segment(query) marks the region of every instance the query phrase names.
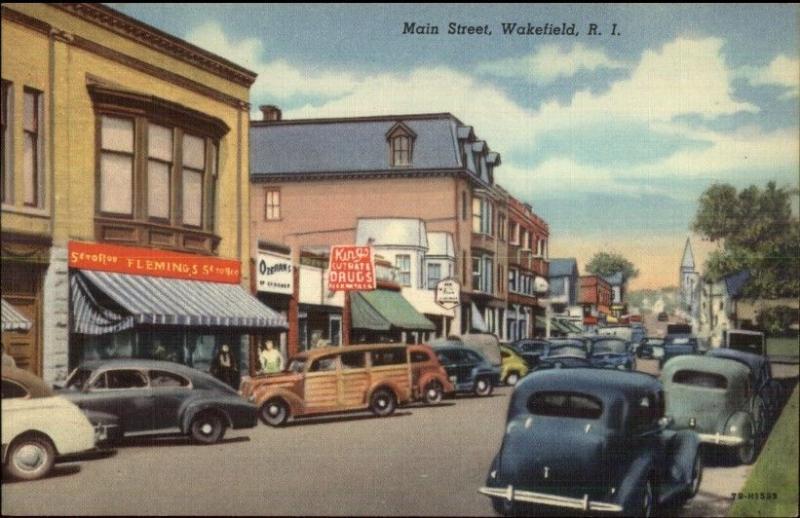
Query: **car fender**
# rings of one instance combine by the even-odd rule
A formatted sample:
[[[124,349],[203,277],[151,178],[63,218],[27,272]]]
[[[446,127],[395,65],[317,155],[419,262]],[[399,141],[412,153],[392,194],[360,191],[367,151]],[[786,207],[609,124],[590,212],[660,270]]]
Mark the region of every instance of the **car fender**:
[[[670,457],[666,461],[671,463],[669,473],[680,482],[687,484],[691,483],[695,458],[699,454],[700,442],[699,436],[695,432],[688,430],[682,430],[675,433],[671,440],[671,448],[669,448]]]
[[[431,381],[438,381],[442,385],[444,393],[451,392],[453,388],[451,383],[447,377],[437,373],[427,373],[421,377],[418,383],[418,387],[421,393],[424,389]]]
[[[653,465],[654,460],[652,452],[644,451],[627,467],[629,468],[622,473],[622,479],[618,481],[619,486],[616,492],[616,502],[627,508],[632,498],[638,498],[638,492],[641,485],[654,470]],[[658,482],[657,479],[654,483],[654,489],[657,490]]]
[[[223,416],[227,427],[233,427],[233,423],[230,417],[218,400],[195,398],[197,399],[190,399],[184,402],[179,411],[181,428],[184,433],[188,433],[193,419],[198,414],[206,410],[212,410]]]
[[[741,437],[745,442],[751,440],[751,431],[754,431],[755,424],[751,415],[749,412],[741,411],[737,411],[729,417],[720,433],[724,435],[731,435]]]
[[[399,386],[399,385],[388,379],[384,379],[374,384],[366,393],[365,403],[368,403],[371,399],[374,392],[380,389],[385,388],[391,390],[395,397],[398,404],[408,401],[410,394],[404,393]]]
[[[259,407],[269,400],[277,397],[285,401],[289,406],[291,415],[300,415],[304,412],[305,404],[304,400],[292,391],[282,387],[273,387],[265,386],[257,389],[254,393],[255,398],[254,403]]]

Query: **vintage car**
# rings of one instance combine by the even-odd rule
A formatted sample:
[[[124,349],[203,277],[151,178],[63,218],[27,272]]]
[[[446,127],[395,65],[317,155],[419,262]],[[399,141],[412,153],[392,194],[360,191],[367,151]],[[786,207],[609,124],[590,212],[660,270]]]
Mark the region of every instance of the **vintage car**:
[[[511,344],[511,347],[524,358],[529,368],[532,369],[538,365],[540,358],[546,351],[548,344],[548,340],[538,339],[522,339],[516,341]]]
[[[173,362],[131,359],[127,360],[97,360],[85,362],[77,367],[69,376],[60,394],[96,416],[104,414],[117,418],[120,425],[115,437],[156,434],[177,433],[191,436],[198,443],[209,444],[221,441],[227,428],[237,429],[254,427],[257,423],[255,407],[241,398],[230,386],[203,372]]]
[[[771,363],[766,356],[725,348],[713,348],[706,353],[707,356],[730,359],[745,365],[750,371],[751,378],[750,382],[753,392],[758,395],[764,404],[768,419],[766,423],[771,424],[777,419],[780,409],[781,394],[782,388],[779,382],[772,377]]]
[[[601,368],[611,368],[630,371],[635,369],[636,362],[634,353],[630,342],[622,339],[611,336],[593,336],[587,339],[590,343],[590,355],[589,359],[593,366]]]
[[[516,385],[519,379],[527,375],[530,370],[524,358],[512,348],[508,345],[500,345],[502,362],[501,367],[501,381],[507,385],[512,386]]]
[[[638,358],[649,359],[658,359],[663,356],[663,350],[664,338],[660,337],[645,337],[636,348],[636,355]]]
[[[661,382],[643,373],[624,373],[616,370],[575,368],[568,371],[535,371],[519,383],[512,395],[507,416],[506,431],[499,451],[492,462],[485,486],[478,491],[491,498],[494,509],[500,514],[531,514],[528,505],[546,506],[558,512],[573,515],[579,512],[621,513],[627,516],[650,516],[654,508],[671,500],[686,500],[697,494],[702,476],[702,461],[699,452],[699,438],[691,431],[667,430]]]
[[[421,400],[428,404],[438,403],[445,397],[454,396],[455,388],[449,379],[447,373],[440,363],[435,353],[431,347],[426,345],[409,345],[408,348],[411,367],[413,399],[417,401]]]
[[[735,458],[742,464],[749,464],[753,462],[766,435],[766,408],[762,397],[752,390],[750,369],[738,361],[710,356],[679,356],[668,361],[664,366],[661,376],[666,396],[666,413],[673,420],[671,428],[696,431],[704,443],[731,448]]]
[[[84,413],[75,405],[62,397],[55,395],[43,381],[30,372],[10,366],[2,366],[2,461],[5,474],[20,479],[31,480],[46,476],[60,456],[86,451],[95,448],[96,432]]]
[[[665,337],[663,347],[663,354],[659,359],[659,367],[662,368],[667,361],[674,357],[682,355],[696,355],[700,354],[700,349],[698,340],[695,336],[679,334],[679,335],[670,334]]]
[[[593,367],[590,358],[590,340],[582,338],[568,338],[566,339],[551,339],[548,344],[544,353],[540,358],[536,370],[584,367]]]
[[[241,395],[258,406],[258,415],[264,423],[273,426],[283,425],[290,417],[297,418],[329,413],[369,409],[378,417],[391,415],[397,407],[410,401],[413,393],[411,382],[412,377],[407,346],[400,344],[380,344],[342,347],[322,347],[299,354],[290,360],[287,368],[283,373],[262,375],[246,380],[241,387]]]
[[[499,385],[500,381],[500,368],[493,365],[479,352],[468,347],[455,343],[451,345],[437,345],[433,347],[440,362],[447,372],[450,380],[455,387],[457,393],[472,393],[478,396],[488,396],[492,394],[494,386]]]

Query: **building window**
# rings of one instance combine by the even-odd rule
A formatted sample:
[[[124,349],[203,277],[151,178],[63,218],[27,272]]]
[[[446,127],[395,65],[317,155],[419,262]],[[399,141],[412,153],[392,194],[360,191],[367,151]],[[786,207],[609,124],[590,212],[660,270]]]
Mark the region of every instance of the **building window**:
[[[514,269],[509,269],[508,281],[509,287],[509,292],[517,292],[518,288],[517,286],[518,282],[518,270]]]
[[[427,285],[428,289],[436,289],[436,286],[442,277],[441,272],[441,265],[437,263],[427,263]]]
[[[0,121],[2,124],[2,162],[0,165],[0,169],[2,177],[0,181],[0,187],[2,194],[2,203],[13,203],[13,191],[11,151],[13,147],[12,131],[12,127],[10,123],[13,119],[13,115],[9,108],[13,105],[12,98],[12,83],[2,80],[2,105],[0,108]]]
[[[473,233],[480,233],[482,228],[481,222],[482,202],[481,198],[474,197],[472,201],[472,216],[473,220],[472,227]]]
[[[209,163],[210,173],[210,181],[208,185],[209,189],[207,204],[206,204],[208,211],[208,229],[214,232],[215,226],[216,214],[215,209],[217,205],[216,195],[217,191],[216,187],[218,179],[218,148],[217,144],[212,142],[210,146],[210,159]]]
[[[100,209],[102,213],[124,215],[133,215],[133,178],[134,156],[134,119],[103,116],[101,120],[100,159]]]
[[[519,225],[515,222],[512,221],[510,224],[510,228],[509,233],[510,244],[515,245],[519,245],[520,243],[519,239],[520,235],[519,233],[520,229]]]
[[[479,233],[489,235],[494,235],[493,220],[493,207],[490,201],[474,196],[472,209],[473,221],[472,227],[474,233]]]
[[[148,164],[147,189],[148,217],[158,219],[169,220],[171,216],[171,196],[173,152],[173,133],[172,128],[151,124],[148,127]]]
[[[467,220],[468,216],[468,198],[467,193],[466,191],[462,191],[462,220]]]
[[[481,282],[481,277],[482,270],[481,266],[482,262],[480,257],[472,257],[472,264],[473,265],[472,272],[472,284],[473,290],[480,291],[482,287]]]
[[[462,251],[462,264],[461,268],[462,278],[462,283],[465,287],[467,283],[468,268],[467,267],[467,253],[466,251]]]
[[[30,207],[42,207],[41,156],[41,135],[40,131],[41,121],[41,92],[26,88],[24,92],[24,108],[23,119],[24,141],[23,170],[24,204]]]
[[[529,232],[527,230],[523,230],[522,235],[522,242],[521,242],[523,249],[527,249],[529,250],[531,249],[530,236]]]
[[[278,220],[281,218],[280,209],[280,189],[267,189],[265,192],[265,220]]]
[[[506,240],[506,218],[505,214],[498,214],[497,234],[499,239],[502,240]]]
[[[504,270],[502,265],[498,265],[498,276],[497,274],[498,282],[498,293],[502,294],[504,289],[503,282],[502,282],[504,278]]]
[[[399,135],[391,139],[392,153],[392,166],[407,166],[411,164],[411,141],[409,137],[405,135]]]
[[[191,226],[201,227],[203,214],[203,194],[204,174],[206,165],[205,158],[205,139],[186,133],[183,136],[183,194],[182,198],[183,224]]]
[[[397,255],[395,258],[395,265],[398,270],[398,280],[401,285],[409,287],[411,286],[411,271],[410,273],[411,266],[410,255]]]

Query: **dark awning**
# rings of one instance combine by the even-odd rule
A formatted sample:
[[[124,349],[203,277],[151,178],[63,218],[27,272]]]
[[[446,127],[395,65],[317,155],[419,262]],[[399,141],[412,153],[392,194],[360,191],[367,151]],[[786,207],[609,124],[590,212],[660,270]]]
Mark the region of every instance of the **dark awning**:
[[[2,299],[1,311],[2,317],[2,331],[26,331],[30,329],[32,324],[17,308],[3,298]]]
[[[378,289],[373,291],[363,292],[352,292],[351,297],[351,308],[352,328],[385,331],[394,328],[404,330],[431,331],[435,330],[435,325],[414,309],[408,301],[398,292]]]
[[[286,319],[235,284],[230,284],[81,270],[71,277],[71,294],[73,314],[72,332],[86,334],[102,334],[127,329],[139,324],[148,325],[202,326],[248,328],[287,328]]]

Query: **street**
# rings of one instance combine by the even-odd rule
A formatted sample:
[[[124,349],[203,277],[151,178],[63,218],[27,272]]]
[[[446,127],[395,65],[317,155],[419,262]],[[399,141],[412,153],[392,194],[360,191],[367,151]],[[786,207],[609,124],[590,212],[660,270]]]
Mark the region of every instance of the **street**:
[[[2,514],[85,514],[326,515],[492,515],[489,499],[477,493],[502,437],[510,388],[502,387],[489,398],[460,397],[433,407],[410,406],[399,409],[393,417],[379,419],[367,413],[303,420],[278,429],[260,424],[253,429],[229,432],[222,444],[211,446],[194,445],[184,438],[129,439],[110,457],[57,465],[52,475],[40,481],[3,483]],[[752,467],[707,467],[698,497],[683,508],[663,511],[670,516],[724,516],[731,502],[730,493],[741,489]]]

